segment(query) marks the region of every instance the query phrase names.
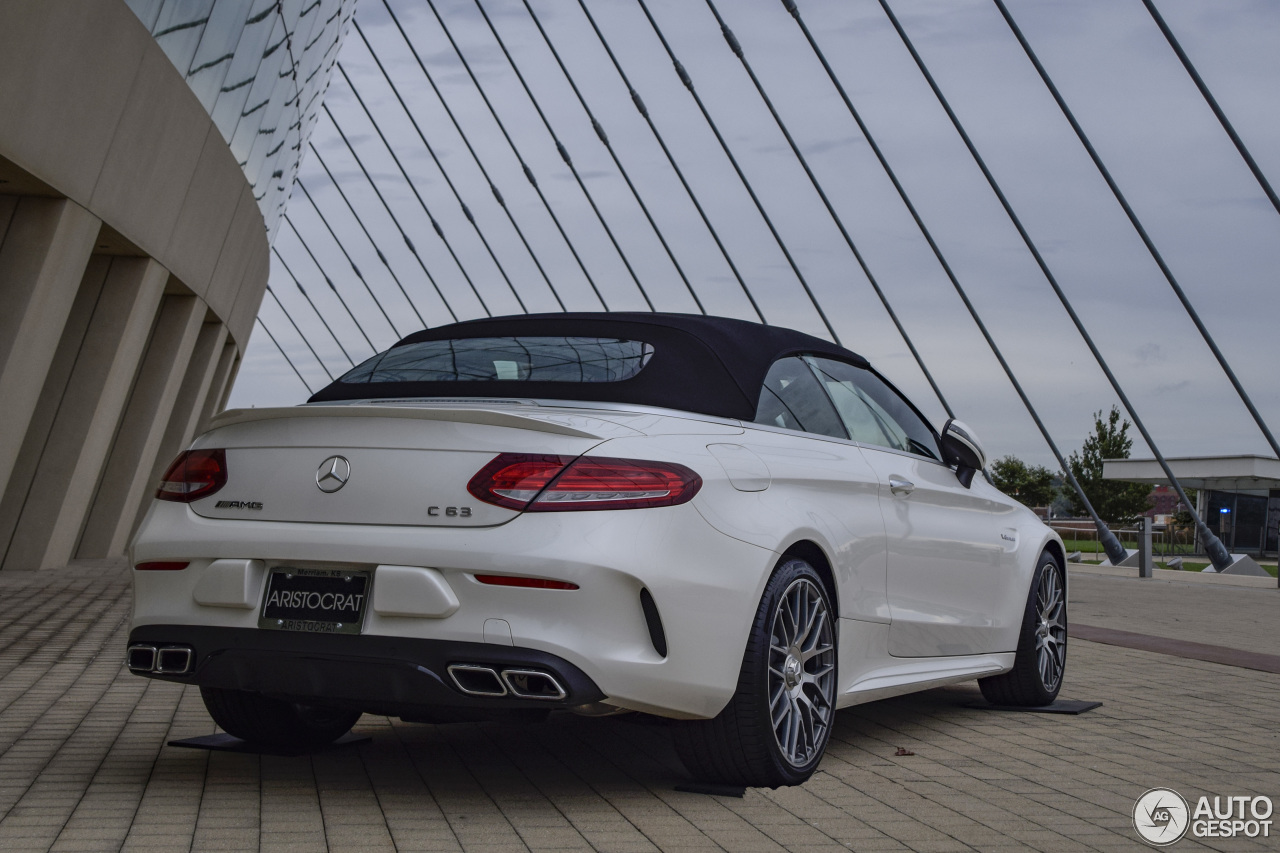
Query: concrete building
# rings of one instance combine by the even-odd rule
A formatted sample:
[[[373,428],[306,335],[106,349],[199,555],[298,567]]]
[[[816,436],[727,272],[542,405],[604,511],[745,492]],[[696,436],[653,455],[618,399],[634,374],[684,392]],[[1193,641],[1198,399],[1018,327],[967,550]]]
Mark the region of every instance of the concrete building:
[[[96,0],[91,3],[6,0],[0,9],[0,278],[0,569],[33,570],[123,553],[165,465],[225,402],[268,281],[270,236],[281,214],[354,2],[345,0]]]

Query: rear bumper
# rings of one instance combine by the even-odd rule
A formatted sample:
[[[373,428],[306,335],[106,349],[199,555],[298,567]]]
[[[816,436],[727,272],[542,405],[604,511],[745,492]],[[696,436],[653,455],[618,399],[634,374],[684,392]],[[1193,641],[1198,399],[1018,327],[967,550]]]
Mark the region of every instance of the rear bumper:
[[[130,634],[129,646],[190,647],[193,658],[187,674],[135,673],[154,678],[188,684],[254,692],[298,702],[344,706],[364,712],[421,719],[435,718],[440,708],[474,712],[565,708],[600,701],[605,695],[582,670],[558,656],[536,650],[487,644],[396,637],[321,634],[187,625],[148,625],[135,628]],[[469,665],[504,670],[534,671],[551,675],[567,694],[561,699],[520,699],[509,692],[503,696],[477,696],[464,693],[447,671],[451,665]]]
[[[397,645],[425,641],[544,653],[578,668],[610,705],[672,717],[713,718],[733,695],[751,622],[777,554],[729,537],[712,528],[691,505],[638,510],[526,514],[495,528],[453,528],[206,520],[178,503],[155,502],[132,545],[132,561],[191,561],[182,571],[136,571],[132,628],[138,632],[158,625],[245,630],[250,634],[287,634],[258,628],[265,578],[246,577],[242,606],[208,606],[197,602],[200,584],[215,559],[262,561],[265,566],[351,567],[372,572],[372,599],[357,641],[377,640]],[[387,588],[381,567],[425,567],[442,577],[457,600],[456,609],[433,616],[405,616],[397,602],[379,602],[378,590]],[[571,582],[580,588],[572,591],[509,588],[478,583],[476,573],[525,575]],[[646,589],[656,605],[668,645],[665,656],[657,650],[640,600]],[[298,642],[308,649],[343,638],[300,633]],[[458,695],[448,684],[442,700],[455,701]]]

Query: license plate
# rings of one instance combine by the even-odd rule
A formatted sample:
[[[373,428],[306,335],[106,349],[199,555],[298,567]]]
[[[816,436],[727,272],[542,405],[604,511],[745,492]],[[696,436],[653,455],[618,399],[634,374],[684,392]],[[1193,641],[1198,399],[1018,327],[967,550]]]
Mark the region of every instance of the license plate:
[[[321,633],[359,634],[363,623],[370,575],[366,572],[352,570],[279,567],[271,571],[259,624],[260,628]]]

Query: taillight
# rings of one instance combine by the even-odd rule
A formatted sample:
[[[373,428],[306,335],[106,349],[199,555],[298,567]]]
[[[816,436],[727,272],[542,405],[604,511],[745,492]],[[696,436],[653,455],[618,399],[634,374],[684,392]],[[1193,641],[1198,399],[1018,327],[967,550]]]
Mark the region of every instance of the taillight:
[[[468,484],[468,491],[482,501],[511,509],[522,510],[572,461],[572,457],[511,453],[501,453],[476,474]]]
[[[227,483],[227,467],[225,449],[196,449],[182,452],[169,467],[163,476],[156,493],[156,499],[189,503],[212,494],[221,489]]]
[[[701,478],[692,470],[676,463],[586,456],[571,460],[567,457],[505,453],[495,458],[470,481],[468,491],[482,501],[528,512],[626,509],[677,505],[689,501],[701,486]]]

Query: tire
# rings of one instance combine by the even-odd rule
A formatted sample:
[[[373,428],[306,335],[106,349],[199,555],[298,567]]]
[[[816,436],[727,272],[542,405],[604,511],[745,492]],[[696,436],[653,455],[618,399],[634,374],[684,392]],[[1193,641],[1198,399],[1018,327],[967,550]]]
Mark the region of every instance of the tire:
[[[288,752],[305,751],[329,744],[348,732],[361,716],[360,712],[321,706],[301,705],[248,692],[201,686],[201,696],[210,715],[216,724],[229,734],[255,745]]]
[[[1014,666],[1008,673],[978,680],[981,691],[988,702],[998,705],[1037,707],[1051,704],[1057,697],[1065,674],[1067,639],[1067,602],[1064,570],[1052,554],[1045,552],[1041,557],[1034,574],[1022,623]]]
[[[805,560],[785,557],[769,580],[754,619],[733,698],[715,719],[675,723],[674,740],[679,756],[695,778],[708,783],[773,788],[801,784],[814,773],[824,753],[834,721],[837,666],[835,615],[823,580]]]

